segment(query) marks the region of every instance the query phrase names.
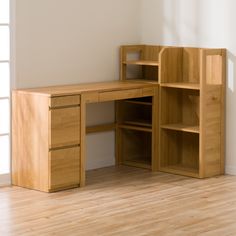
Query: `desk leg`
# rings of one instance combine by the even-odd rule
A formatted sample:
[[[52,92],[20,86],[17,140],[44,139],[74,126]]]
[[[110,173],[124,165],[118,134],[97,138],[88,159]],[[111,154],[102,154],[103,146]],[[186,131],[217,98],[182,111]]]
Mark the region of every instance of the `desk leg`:
[[[80,160],[80,187],[81,187],[85,186],[85,182],[86,176],[85,177],[86,159],[86,100],[84,96],[82,94],[81,96],[81,130],[81,138],[80,147],[81,153]]]
[[[159,129],[158,131],[159,127],[159,87],[157,88],[155,88],[153,97],[152,108],[152,170],[154,171],[158,171],[159,169]]]

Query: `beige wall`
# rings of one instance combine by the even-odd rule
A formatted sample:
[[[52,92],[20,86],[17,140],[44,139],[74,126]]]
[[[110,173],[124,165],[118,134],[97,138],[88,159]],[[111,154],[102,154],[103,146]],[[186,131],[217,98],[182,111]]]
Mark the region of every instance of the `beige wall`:
[[[236,16],[235,12],[236,6],[236,0],[149,0],[141,0],[141,6],[142,12],[141,16],[142,30],[142,42],[144,43],[168,45],[175,45],[179,46],[184,45],[199,47],[220,47],[227,48],[228,52],[228,70],[226,94],[227,94],[226,101],[226,172],[232,174],[236,174],[236,147],[235,143],[236,137],[236,107],[235,103],[236,99],[236,84],[235,80],[236,74],[236,32],[235,28]]]
[[[118,47],[122,44],[132,44],[140,42],[140,32],[139,28],[140,12],[140,0],[101,0],[97,1],[91,0],[14,0],[14,16],[15,31],[13,47],[13,53],[15,57],[15,76],[13,87],[18,88],[89,82],[98,81],[104,81],[118,79],[119,74],[118,57]],[[114,135],[111,131],[110,133],[96,134],[88,136],[88,155],[87,168],[94,168],[114,164]],[[111,121],[114,119],[113,112],[113,103],[107,103],[88,107],[88,123]],[[102,112],[102,116],[98,114]]]

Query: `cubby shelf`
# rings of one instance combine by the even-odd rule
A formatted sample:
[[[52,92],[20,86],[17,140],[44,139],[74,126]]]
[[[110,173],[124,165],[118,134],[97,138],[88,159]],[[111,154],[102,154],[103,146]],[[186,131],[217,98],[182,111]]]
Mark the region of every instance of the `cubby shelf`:
[[[123,129],[127,129],[141,131],[148,132],[152,132],[152,129],[150,128],[143,127],[141,126],[124,124],[119,124],[118,127]]]
[[[173,130],[186,132],[195,133],[199,133],[199,126],[193,126],[180,123],[176,123],[178,124],[169,124],[161,125],[161,128],[164,129]]]
[[[131,60],[127,61],[123,61],[122,63],[128,65],[138,65],[153,66],[159,66],[159,65],[158,61],[144,60]]]
[[[137,101],[133,100],[126,100],[125,102],[133,104],[137,104],[142,105],[152,106],[152,102],[139,101],[135,100]]]
[[[190,83],[179,82],[175,83],[162,83],[160,84],[162,88],[163,87],[178,88],[186,89],[195,90],[200,90],[200,84],[198,83]]]
[[[187,176],[199,178],[199,170],[194,168],[187,167],[180,164],[176,165],[172,165],[164,167],[161,167],[160,169],[161,171],[170,173],[175,174]]]
[[[151,122],[143,120],[139,120],[141,121],[125,121],[124,123],[129,125],[141,127],[143,126],[146,127],[150,127],[151,129],[152,125]]]
[[[129,166],[137,167],[147,169],[151,169],[151,162],[145,161],[143,161],[139,159],[135,160],[135,159],[133,160],[127,160],[123,161],[123,164]]]

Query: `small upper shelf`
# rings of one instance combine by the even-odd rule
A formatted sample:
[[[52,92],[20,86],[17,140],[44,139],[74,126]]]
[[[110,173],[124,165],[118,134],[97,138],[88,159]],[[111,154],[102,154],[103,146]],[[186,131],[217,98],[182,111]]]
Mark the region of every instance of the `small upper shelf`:
[[[160,84],[162,88],[163,87],[178,88],[187,89],[196,90],[200,90],[200,85],[201,84],[197,83],[176,82],[174,83],[162,83]]]
[[[127,61],[128,60],[124,61],[121,63],[128,65],[139,65],[154,66],[159,66],[159,65],[158,61],[146,60],[129,60]]]

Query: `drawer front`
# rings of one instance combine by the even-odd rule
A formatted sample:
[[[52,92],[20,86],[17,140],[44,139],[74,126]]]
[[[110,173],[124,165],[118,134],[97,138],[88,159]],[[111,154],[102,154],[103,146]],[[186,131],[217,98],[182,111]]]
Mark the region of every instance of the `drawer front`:
[[[80,143],[80,106],[76,106],[74,107],[59,108],[50,110],[51,116],[51,125],[50,129],[51,133],[50,142],[49,148],[53,148],[68,146],[78,144]]]
[[[108,101],[124,99],[139,97],[142,97],[143,93],[142,89],[133,89],[129,90],[123,90],[115,91],[103,92],[99,94],[99,101]]]
[[[49,168],[50,166],[49,175],[49,187],[51,191],[58,189],[60,189],[74,187],[78,186],[80,182],[80,147],[71,147],[73,148],[62,149],[50,151],[49,156]]]
[[[50,107],[53,108],[69,106],[75,106],[80,104],[80,95],[76,95],[74,96],[69,96],[55,97],[50,99],[50,104],[51,102]]]

